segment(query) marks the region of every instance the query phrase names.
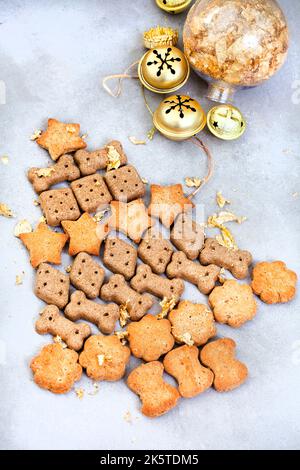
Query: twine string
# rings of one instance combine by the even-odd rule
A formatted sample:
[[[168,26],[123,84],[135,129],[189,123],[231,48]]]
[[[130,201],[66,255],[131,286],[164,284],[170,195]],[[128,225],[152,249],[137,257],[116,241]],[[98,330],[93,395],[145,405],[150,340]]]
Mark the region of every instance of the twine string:
[[[135,61],[121,74],[117,74],[109,75],[103,78],[102,83],[103,88],[113,97],[118,97],[121,93],[122,89],[122,85],[123,79],[137,79],[139,78],[137,74],[133,75],[129,73],[133,67],[137,65],[140,61]],[[114,79],[118,79],[118,83],[116,89],[113,91],[107,84],[108,80],[109,81]]]
[[[207,184],[213,175],[214,171],[214,160],[211,152],[208,147],[204,144],[202,140],[196,136],[194,136],[190,138],[190,139],[193,144],[200,148],[205,152],[207,159],[207,168],[208,168],[206,176],[202,179],[201,185],[198,187],[187,196],[189,200],[190,199],[194,198],[201,188],[206,184]]]

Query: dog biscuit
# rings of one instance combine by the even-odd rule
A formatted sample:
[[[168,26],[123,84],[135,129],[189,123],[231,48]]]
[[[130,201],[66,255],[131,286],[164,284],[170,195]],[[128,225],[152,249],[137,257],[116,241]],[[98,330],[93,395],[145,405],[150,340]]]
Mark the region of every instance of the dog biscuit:
[[[35,288],[35,293],[37,297],[49,304],[53,304],[62,310],[68,302],[69,298],[69,288],[70,284],[69,277],[53,267],[46,263],[41,263],[38,268],[36,275]]]
[[[236,359],[235,358],[235,352],[236,344],[231,338],[224,338],[211,342],[204,346],[200,353],[201,362],[212,370],[214,374],[214,380],[213,384],[215,389],[220,392],[226,392],[238,387],[244,383],[248,375],[248,371],[246,365]]]
[[[173,249],[169,241],[163,238],[161,234],[153,229],[149,229],[140,244],[138,248],[138,255],[144,263],[149,265],[154,273],[158,274],[162,274],[164,273],[173,253]]]
[[[65,188],[59,189],[45,191],[40,194],[39,199],[40,204],[48,224],[51,226],[58,226],[64,220],[68,220],[72,221],[77,220],[80,216],[80,211],[75,198],[71,189],[69,188]]]
[[[96,173],[97,170],[105,169],[109,163],[108,156],[108,150],[111,149],[119,155],[120,166],[127,163],[127,158],[119,141],[110,141],[106,147],[90,152],[83,150],[78,150],[75,154],[74,158],[80,169],[81,174],[84,176],[90,175]]]
[[[267,304],[282,303],[290,301],[296,295],[297,274],[287,268],[285,263],[281,261],[275,261],[273,262],[261,262],[256,264],[253,270],[252,277],[252,281],[251,285],[254,292],[256,294]]]
[[[78,291],[72,292],[70,303],[66,307],[64,312],[66,317],[70,320],[75,321],[82,319],[90,322],[96,325],[101,332],[105,334],[111,334],[114,330],[116,322],[119,318],[119,308],[115,303],[105,304],[99,304],[86,298],[84,292]]]
[[[50,334],[54,336],[59,336],[66,343],[69,348],[77,351],[81,349],[86,338],[92,334],[89,325],[82,323],[74,323],[61,315],[57,306],[53,305],[47,305],[41,313],[39,318],[35,324],[36,331],[40,334]]]
[[[130,283],[132,288],[141,293],[148,292],[160,298],[165,298],[169,299],[173,298],[179,300],[184,290],[184,282],[180,279],[176,279],[170,280],[153,273],[150,267],[144,264],[142,264],[137,267],[136,275],[132,279]]]
[[[120,168],[113,170],[107,172],[105,176],[105,180],[108,187],[114,199],[125,202],[129,202],[135,199],[142,198],[145,194],[145,186],[140,177],[136,169],[131,165],[127,165]]]
[[[218,266],[212,264],[207,266],[203,266],[197,262],[189,260],[186,255],[182,252],[175,252],[172,257],[172,261],[167,268],[167,276],[170,278],[180,278],[189,282],[197,286],[200,292],[204,294],[208,294],[214,288],[219,276],[220,270]]]
[[[110,301],[115,302],[119,305],[126,305],[131,320],[135,321],[138,320],[146,314],[153,304],[153,300],[151,296],[147,294],[140,294],[130,287],[123,276],[119,274],[113,274],[110,278],[108,283],[102,286],[101,291],[101,298],[106,301]]]
[[[235,278],[239,279],[243,279],[248,276],[249,268],[252,262],[252,256],[249,251],[235,250],[222,246],[215,239],[209,238],[205,240],[204,247],[200,254],[200,263],[204,265],[213,264],[224,268],[229,270]]]
[[[87,253],[81,252],[76,257],[71,268],[70,275],[70,280],[74,287],[79,290],[83,291],[89,298],[93,299],[99,296],[101,287],[103,283],[104,279],[105,273],[104,269],[97,263]]]
[[[176,406],[176,405],[180,396],[178,389],[164,381],[163,376],[164,367],[159,361],[153,361],[141,365],[136,368],[129,374],[127,382],[130,389],[139,396],[142,402],[141,412],[146,416],[153,417],[161,416]]]
[[[107,223],[113,228],[123,233],[136,243],[140,242],[143,234],[149,227],[153,225],[153,221],[148,215],[146,208],[142,199],[137,199],[128,203],[117,201],[112,201],[110,206],[112,214]]]
[[[190,217],[186,213],[178,214],[173,227],[170,234],[170,239],[177,249],[185,253],[188,259],[195,260],[199,255],[204,243],[204,227],[198,224]]]
[[[103,261],[105,265],[108,269],[114,273],[121,274],[128,280],[134,276],[135,272],[137,257],[137,250],[133,246],[117,237],[108,237],[105,243]]]
[[[184,196],[182,185],[178,184],[169,186],[163,186],[152,184],[150,188],[151,194],[151,200],[149,208],[149,214],[160,219],[161,223],[168,228],[172,225],[175,219],[180,213],[190,211],[194,206],[191,200]]]
[[[92,175],[83,177],[71,183],[71,187],[79,205],[82,211],[90,213],[95,212],[104,208],[108,206],[112,199],[112,197],[102,176],[98,174],[94,174]]]
[[[199,352],[196,346],[189,346],[185,345],[168,352],[163,361],[164,369],[178,381],[178,390],[182,397],[190,398],[202,393],[212,385],[214,379],[214,375],[211,370],[201,365],[199,359]]]

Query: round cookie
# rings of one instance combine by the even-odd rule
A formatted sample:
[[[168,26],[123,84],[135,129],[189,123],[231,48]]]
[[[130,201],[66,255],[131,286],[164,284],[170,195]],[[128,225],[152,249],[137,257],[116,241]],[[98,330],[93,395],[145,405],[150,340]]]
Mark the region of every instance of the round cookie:
[[[78,354],[74,351],[67,348],[63,348],[61,344],[57,343],[55,344],[49,344],[43,347],[40,353],[32,359],[30,366],[34,375],[34,380],[37,385],[54,393],[59,394],[68,392],[73,386],[75,381],[80,379],[82,372],[82,368],[78,363]]]
[[[184,300],[179,303],[176,309],[172,310],[169,315],[169,319],[172,325],[172,333],[177,343],[185,343],[184,339],[188,334],[191,339],[192,343],[198,346],[206,343],[208,340],[216,335],[216,328],[213,314],[205,304],[195,304],[187,300]]]
[[[222,286],[215,287],[211,294],[209,296],[209,302],[213,310],[214,316],[217,322],[227,324],[232,327],[237,328],[244,324],[247,321],[251,320],[256,314],[257,306],[251,287],[247,284],[240,284],[234,280],[226,280]]]
[[[251,286],[255,294],[259,296],[261,300],[268,304],[283,303],[290,301],[294,297],[296,292],[297,274],[287,268],[285,263],[281,261],[275,261],[273,262],[259,262],[253,269]]]
[[[158,360],[161,355],[166,353],[172,349],[174,345],[174,339],[171,333],[171,324],[169,320],[165,319],[158,319],[152,315],[148,314],[142,318],[139,322],[133,322],[128,325],[127,329],[128,335],[128,339],[132,353],[135,357],[144,359],[146,362]]]
[[[117,336],[111,336],[93,335],[84,343],[84,348],[79,357],[79,362],[83,368],[85,368],[88,376],[94,380],[116,381],[122,378],[125,373],[125,369],[130,357],[130,349],[126,346],[122,345]]]

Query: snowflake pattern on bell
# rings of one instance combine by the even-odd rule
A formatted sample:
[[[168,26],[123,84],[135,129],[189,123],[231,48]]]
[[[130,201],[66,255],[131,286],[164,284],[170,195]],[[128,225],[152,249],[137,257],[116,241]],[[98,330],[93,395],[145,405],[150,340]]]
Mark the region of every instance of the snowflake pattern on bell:
[[[159,77],[165,66],[166,66],[169,71],[174,75],[175,75],[176,71],[173,67],[174,62],[181,62],[181,58],[175,56],[170,53],[172,53],[172,49],[170,46],[165,53],[164,56],[155,49],[153,50],[153,54],[156,56],[157,60],[156,59],[152,61],[147,62],[147,66],[158,65],[159,63],[159,66],[156,75]]]
[[[179,95],[176,95],[176,98],[172,100],[165,100],[164,103],[169,103],[170,107],[164,113],[168,114],[172,111],[177,109],[177,110],[179,114],[180,118],[184,118],[184,109],[188,109],[192,111],[192,112],[196,112],[196,109],[192,106],[187,103],[194,102],[195,100],[189,97],[183,97]]]

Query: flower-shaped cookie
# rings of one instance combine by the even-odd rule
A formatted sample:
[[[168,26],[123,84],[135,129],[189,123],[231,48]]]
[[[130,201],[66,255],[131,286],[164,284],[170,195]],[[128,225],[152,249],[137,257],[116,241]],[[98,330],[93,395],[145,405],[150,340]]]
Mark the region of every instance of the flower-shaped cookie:
[[[253,279],[251,285],[254,292],[266,303],[271,304],[288,302],[295,296],[296,290],[297,277],[296,273],[288,269],[283,261],[275,261],[273,262],[261,262],[256,265],[253,270],[252,277]]]
[[[252,319],[256,315],[257,306],[251,287],[247,284],[240,284],[234,280],[228,280],[221,286],[215,287],[211,294],[209,296],[209,302],[212,307],[215,319],[220,323],[225,323],[233,327],[238,328],[247,321]]]
[[[79,361],[82,367],[86,369],[87,375],[94,380],[116,381],[122,378],[125,373],[125,369],[130,357],[130,349],[126,346],[122,345],[117,336],[112,336],[92,335],[85,343],[83,352],[80,354]]]
[[[58,343],[54,344],[49,344],[43,347],[40,353],[32,359],[30,366],[34,375],[34,380],[39,386],[57,394],[66,393],[73,387],[74,382],[80,379],[82,372],[82,368],[78,363],[78,355],[75,351],[65,348],[63,348],[61,344]]]

